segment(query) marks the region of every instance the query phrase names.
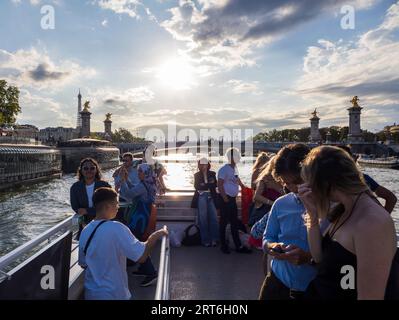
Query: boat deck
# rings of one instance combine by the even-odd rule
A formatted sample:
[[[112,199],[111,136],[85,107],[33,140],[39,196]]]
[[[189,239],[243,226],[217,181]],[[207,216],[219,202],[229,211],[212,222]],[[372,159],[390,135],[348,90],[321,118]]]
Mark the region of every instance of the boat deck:
[[[197,246],[189,247],[170,247],[170,284],[169,291],[171,300],[253,300],[258,298],[258,294],[264,278],[262,264],[262,251],[255,250],[250,254],[240,254],[231,249],[231,254],[224,254],[220,251],[220,247],[210,247]],[[170,231],[184,228],[196,221],[197,210],[190,208],[192,193],[182,192],[174,192],[158,198],[157,219],[157,230],[167,225]],[[153,300],[155,296],[156,284],[146,287],[139,287],[144,276],[136,276],[131,273],[137,269],[137,265],[127,268],[129,285],[134,300]],[[72,255],[72,266],[70,280],[70,299],[82,299],[83,278],[81,274],[82,269],[76,264],[78,250],[73,250]],[[159,241],[151,256],[154,265],[158,270],[161,243]],[[81,289],[72,289],[72,285]],[[240,208],[240,198],[237,204]],[[241,212],[239,207],[239,217]]]
[[[226,255],[221,252],[219,247],[213,248],[208,248],[200,246],[190,247],[183,246],[178,248],[172,247],[171,252],[170,296],[171,300],[215,300],[219,299],[234,300],[257,300],[259,291],[264,278],[262,268],[262,254],[258,249],[251,254],[239,254],[232,250],[231,254]],[[135,267],[128,267],[130,289],[135,299],[142,300],[154,300],[156,285],[144,288],[140,287],[139,285],[143,278],[131,275]],[[152,254],[154,265],[158,265],[158,249]]]
[[[250,254],[239,254],[233,250],[227,255],[222,253],[219,247],[209,248],[200,246],[188,247],[171,247],[170,256],[170,300],[203,300],[207,299],[214,300],[220,299],[243,300],[250,300],[257,299],[260,288],[264,278],[262,264],[262,252],[257,250]],[[192,193],[184,192],[171,192],[159,198],[157,229],[161,228],[165,223],[173,231],[177,225],[183,227],[195,222],[197,213],[196,209],[190,209]],[[132,276],[132,272],[137,267],[130,267],[128,271],[130,289],[135,299],[154,299],[155,293],[155,285],[145,288],[139,287],[143,277]],[[153,262],[156,267],[159,263],[159,245],[152,255]],[[241,215],[240,205],[242,200],[238,197],[239,215]]]

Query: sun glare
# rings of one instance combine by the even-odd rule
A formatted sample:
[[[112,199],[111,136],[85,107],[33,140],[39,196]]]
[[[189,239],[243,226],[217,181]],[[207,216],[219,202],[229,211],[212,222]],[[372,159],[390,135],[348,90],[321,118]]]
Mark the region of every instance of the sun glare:
[[[178,59],[174,59],[168,61],[159,67],[157,77],[163,85],[171,89],[178,90],[182,90],[189,89],[195,84],[194,77],[194,71],[192,66],[188,63],[183,60]]]

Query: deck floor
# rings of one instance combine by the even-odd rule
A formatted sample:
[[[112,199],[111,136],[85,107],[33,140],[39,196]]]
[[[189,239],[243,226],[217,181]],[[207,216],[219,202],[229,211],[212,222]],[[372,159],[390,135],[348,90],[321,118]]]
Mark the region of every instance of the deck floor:
[[[228,255],[222,254],[219,247],[215,248],[208,248],[197,246],[195,247],[189,247],[171,248],[171,261],[170,290],[171,300],[215,300],[219,299],[236,300],[256,300],[263,280],[262,261],[262,251],[256,250],[251,254],[240,254],[233,251]],[[131,266],[128,270],[129,278],[129,285],[134,298],[139,300],[154,299],[155,293],[155,285],[145,288],[140,288],[139,285],[143,278],[131,275],[131,271],[136,268]],[[158,266],[159,253],[159,249],[154,251],[153,258],[154,265]]]

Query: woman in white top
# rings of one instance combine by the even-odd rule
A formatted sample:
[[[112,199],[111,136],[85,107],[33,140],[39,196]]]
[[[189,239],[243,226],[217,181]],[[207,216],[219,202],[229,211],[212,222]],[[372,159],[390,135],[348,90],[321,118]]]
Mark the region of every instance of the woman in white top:
[[[81,161],[77,174],[78,180],[71,186],[70,193],[70,201],[72,209],[81,217],[79,220],[79,232],[77,238],[78,240],[81,231],[85,225],[86,225],[95,217],[96,213],[92,199],[94,191],[101,187],[111,187],[106,181],[102,180],[102,175],[100,167],[96,160],[90,158],[86,158]]]

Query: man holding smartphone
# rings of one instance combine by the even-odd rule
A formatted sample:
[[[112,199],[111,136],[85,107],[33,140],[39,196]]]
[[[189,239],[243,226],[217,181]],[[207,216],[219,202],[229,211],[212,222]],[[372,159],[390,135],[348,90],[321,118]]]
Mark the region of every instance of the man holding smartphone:
[[[316,275],[316,269],[312,264],[311,256],[307,239],[307,232],[305,222],[303,216],[306,210],[298,196],[298,185],[303,183],[300,174],[300,163],[306,156],[310,150],[305,144],[293,144],[287,146],[280,150],[276,157],[275,167],[272,174],[277,181],[281,181],[290,192],[275,201],[269,214],[268,223],[263,236],[263,248],[272,258],[270,271],[263,284],[259,298],[262,300],[277,300],[300,299],[300,298],[310,282]]]

